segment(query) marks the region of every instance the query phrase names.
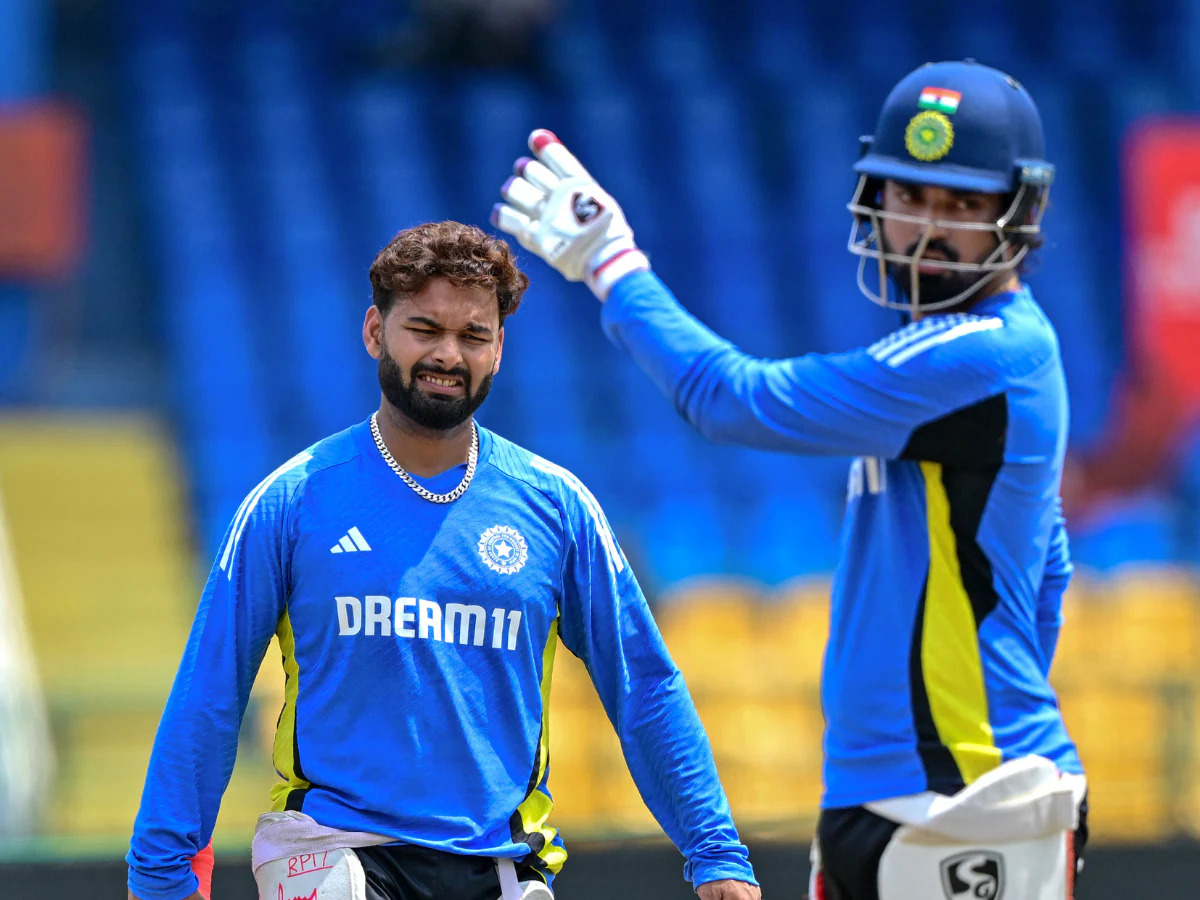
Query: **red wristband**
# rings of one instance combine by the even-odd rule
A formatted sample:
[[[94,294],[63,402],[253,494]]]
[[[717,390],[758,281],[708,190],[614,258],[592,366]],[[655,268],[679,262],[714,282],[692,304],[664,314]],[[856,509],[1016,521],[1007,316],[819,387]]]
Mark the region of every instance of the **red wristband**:
[[[211,843],[192,858],[191,863],[192,870],[199,880],[199,891],[204,900],[211,900],[211,883],[215,859]]]

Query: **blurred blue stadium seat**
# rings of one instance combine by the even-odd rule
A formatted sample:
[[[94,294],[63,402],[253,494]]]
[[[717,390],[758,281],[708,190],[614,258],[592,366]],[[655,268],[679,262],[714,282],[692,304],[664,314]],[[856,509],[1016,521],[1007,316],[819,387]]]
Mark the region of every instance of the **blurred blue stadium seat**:
[[[1178,559],[1194,562],[1200,561],[1200,424],[1194,424],[1183,436],[1179,466],[1181,473],[1178,498],[1181,509],[1179,536],[1180,540]]]
[[[1058,164],[1044,224],[1046,247],[1032,254],[1028,280],[1036,297],[1057,327],[1071,398],[1071,430],[1076,444],[1087,445],[1099,435],[1108,411],[1109,389],[1117,363],[1112,354],[1096,352],[1105,342],[1104,316],[1106,311],[1101,284],[1110,276],[1094,264],[1093,223],[1099,216],[1092,191],[1085,189],[1084,174],[1072,163],[1080,154],[1068,92],[1052,79],[1030,86],[1035,91],[1045,120],[1048,154]]]
[[[211,539],[235,502],[288,448],[358,418],[372,402],[375,372],[359,356],[357,321],[369,296],[365,274],[371,255],[400,228],[445,217],[483,222],[532,127],[555,128],[622,202],[655,267],[689,309],[752,354],[782,356],[863,346],[899,324],[899,315],[867,304],[854,287],[854,261],[845,250],[858,135],[870,132],[884,91],[907,69],[933,57],[972,57],[1014,72],[1040,101],[1058,174],[1046,223],[1047,245],[1028,277],[1059,331],[1072,395],[1073,439],[1082,446],[1099,436],[1115,374],[1123,363],[1119,146],[1126,127],[1146,113],[1184,110],[1200,103],[1200,2],[1155,0],[1143,9],[1111,0],[957,6],[938,0],[811,5],[765,0],[737,12],[704,0],[575,0],[549,28],[541,73],[437,68],[384,71],[343,55],[378,38],[370,23],[406,15],[379,0],[361,6],[320,3],[301,11],[281,0],[246,9],[231,1],[177,6],[130,1],[123,33],[157,267],[169,276],[170,355],[204,531]],[[709,446],[676,417],[668,400],[603,338],[591,296],[520,252],[533,284],[507,335],[505,362],[482,420],[579,474],[591,485],[656,579],[667,582],[696,573],[747,573],[771,584],[832,566],[846,461],[791,458]],[[1080,534],[1080,554],[1100,568],[1123,556],[1161,557],[1197,551],[1200,538],[1180,542],[1179,507],[1146,500],[1114,511],[1105,526]]]
[[[772,292],[766,257],[768,248],[764,228],[764,211],[748,152],[750,124],[739,112],[740,104],[727,90],[695,92],[684,102],[680,123],[680,156],[676,161],[685,184],[693,186],[687,201],[695,211],[691,239],[693,252],[692,265],[698,268],[704,292],[685,299],[716,331],[755,355],[776,355],[782,351],[771,313]]]
[[[935,55],[978,59],[984,63],[1001,67],[1012,66],[1011,70],[1023,80],[1023,66],[1019,64],[1022,51],[1014,23],[1013,5],[1005,3],[976,4],[970,10],[970,14],[947,16],[945,22],[946,43],[944,52]]]
[[[251,301],[238,259],[237,232],[228,180],[211,140],[213,126],[210,107],[198,75],[193,45],[179,31],[138,33],[129,50],[128,69],[138,117],[134,125],[141,140],[151,221],[155,232],[156,266],[169,290],[165,299],[175,409],[179,410],[183,447],[192,466],[200,530],[207,548],[214,551],[241,498],[274,467],[269,453],[264,381],[251,335]]]
[[[1047,7],[1049,15],[1047,24],[1052,33],[1057,55],[1056,76],[1060,79],[1067,75],[1081,74],[1091,76],[1102,76],[1124,62],[1124,54],[1127,49],[1127,36],[1123,35],[1116,8],[1119,4],[1103,0],[1098,0],[1086,16],[1080,16],[1078,7],[1072,4],[1053,4]]]
[[[855,38],[851,45],[850,61],[856,73],[878,85],[886,92],[897,79],[897,71],[906,72],[927,61],[921,41],[924,34],[935,30],[916,20],[904,6],[884,0],[862,0],[854,6],[842,6],[845,11],[854,10],[856,21],[853,27]]]
[[[1193,110],[1200,109],[1200,2],[1191,0],[1181,4],[1179,19],[1168,23],[1177,29],[1173,39],[1170,43],[1168,57],[1174,61],[1176,71],[1180,74],[1176,82],[1184,92],[1184,107]]]
[[[390,81],[375,80],[352,85],[345,98],[345,115],[355,156],[345,162],[358,177],[359,211],[365,211],[371,246],[379,249],[398,231],[430,220],[445,204],[438,186],[433,161],[437,134],[413,124],[427,120],[431,101],[424,84],[415,79]]]
[[[693,493],[662,499],[642,513],[643,524],[638,544],[648,562],[648,569],[660,583],[671,584],[698,574],[727,574],[730,570],[730,548],[726,538],[727,519],[722,509],[709,493]]]
[[[798,84],[803,78],[802,74],[813,57],[813,40],[818,37],[805,27],[804,15],[801,4],[785,3],[751,3],[744,9],[747,24],[746,57],[744,64],[766,81],[781,86]]]
[[[634,4],[634,13],[641,21],[641,37],[643,52],[642,75],[649,75],[664,85],[684,90],[711,80],[714,74],[715,52],[702,17],[699,0],[660,0],[651,4]]]
[[[368,373],[359,336],[360,316],[365,303],[352,301],[351,284],[366,284],[343,259],[339,217],[331,195],[328,166],[321,157],[317,137],[322,118],[312,105],[305,69],[295,43],[282,28],[244,33],[235,44],[237,80],[245,95],[249,153],[243,164],[262,188],[260,197],[243,204],[241,215],[261,237],[264,252],[256,258],[255,286],[262,331],[270,336],[269,350],[292,364],[271,366],[272,382],[268,388],[273,399],[288,397],[286,415],[276,415],[277,455],[284,459],[325,435],[349,426],[348,410],[366,407],[375,398],[371,383],[360,375]]]
[[[1094,513],[1085,523],[1072,523],[1071,548],[1073,559],[1077,565],[1101,571],[1111,571],[1130,563],[1168,563],[1179,558],[1178,504],[1160,491],[1147,490],[1112,502]]]

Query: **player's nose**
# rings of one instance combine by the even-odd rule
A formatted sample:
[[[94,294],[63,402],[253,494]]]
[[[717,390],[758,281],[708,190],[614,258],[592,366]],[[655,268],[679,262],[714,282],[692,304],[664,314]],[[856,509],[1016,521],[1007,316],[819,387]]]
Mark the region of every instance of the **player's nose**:
[[[946,224],[945,214],[943,209],[932,203],[926,203],[918,214],[928,221],[924,227],[929,236],[930,240],[947,238],[950,232]]]
[[[456,368],[463,360],[459,342],[456,335],[447,333],[442,335],[430,351],[429,356],[432,361],[446,369]]]

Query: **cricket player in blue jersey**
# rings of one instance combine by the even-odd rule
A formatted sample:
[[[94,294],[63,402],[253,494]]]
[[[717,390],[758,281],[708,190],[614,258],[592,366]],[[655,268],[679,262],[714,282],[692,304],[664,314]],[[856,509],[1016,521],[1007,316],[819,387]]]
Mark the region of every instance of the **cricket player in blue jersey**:
[[[594,497],[573,474],[477,425],[473,417],[500,366],[505,326],[528,284],[505,243],[469,226],[445,221],[402,231],[380,252],[369,271],[374,295],[362,329],[367,352],[377,360],[382,402],[369,418],[304,450],[263,479],[238,508],[208,579],[155,742],[128,859],[130,896],[146,900],[201,898],[190,860],[208,845],[234,762],[240,725],[253,681],[272,635],[278,636],[287,683],[272,756],[280,779],[254,836],[253,863],[261,900],[544,900],[568,853],[552,823],[547,707],[557,642],[582,658],[621,741],[629,769],[647,805],[686,859],[684,871],[702,900],[759,900],[747,850],[738,838],[701,723],[626,559]]]
[[[702,433],[714,440],[792,453],[854,456],[823,674],[824,786],[810,891],[817,900],[930,900],[934,897],[1060,900],[1070,897],[1086,830],[1084,773],[1048,680],[1060,623],[1061,598],[1072,568],[1058,494],[1069,417],[1056,332],[1019,276],[1022,263],[1038,237],[1054,168],[1046,161],[1041,121],[1033,100],[1019,82],[994,69],[970,61],[926,64],[893,88],[857,163],[850,250],[860,258],[858,284],[870,299],[903,312],[903,326],[866,349],[781,360],[756,360],[720,338],[687,313],[652,271],[617,203],[549,131],[531,134],[532,159],[520,159],[492,219],[571,280],[584,280],[602,302],[603,327]]]

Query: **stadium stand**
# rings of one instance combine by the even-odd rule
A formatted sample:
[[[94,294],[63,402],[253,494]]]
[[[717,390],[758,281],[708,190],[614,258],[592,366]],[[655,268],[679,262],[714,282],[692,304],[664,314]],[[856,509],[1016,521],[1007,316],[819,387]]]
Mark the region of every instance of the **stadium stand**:
[[[862,345],[895,325],[888,313],[865,306],[853,288],[853,261],[843,252],[855,137],[870,130],[876,96],[898,72],[932,55],[968,53],[1018,72],[1042,103],[1059,174],[1047,223],[1050,246],[1030,278],[1062,334],[1078,447],[1098,436],[1122,353],[1119,281],[1104,260],[1117,258],[1116,227],[1101,211],[1116,209],[1119,135],[1137,113],[1185,107],[1189,97],[1174,71],[1189,64],[1151,32],[1136,42],[1118,40],[1117,18],[1076,17],[1074,4],[1061,5],[1048,30],[1082,21],[1070,54],[1042,55],[1008,8],[981,16],[926,3],[946,28],[933,35],[920,27],[921,13],[871,1],[861,17],[861,41],[846,55],[830,54],[828,36],[849,25],[838,11],[798,11],[781,2],[757,3],[751,15],[726,20],[712,3],[675,1],[623,22],[586,0],[569,5],[546,37],[545,80],[511,72],[430,69],[390,72],[347,60],[324,36],[357,34],[365,18],[327,3],[295,16],[282,4],[264,4],[251,15],[228,3],[197,9],[131,2],[122,38],[157,269],[171,275],[171,357],[193,363],[178,368],[178,393],[193,399],[181,421],[205,545],[212,550],[243,488],[310,440],[356,418],[371,401],[370,369],[357,357],[356,324],[369,294],[364,273],[373,252],[394,231],[423,219],[453,216],[479,221],[531,125],[549,122],[573,140],[619,195],[663,274],[698,315],[753,353],[776,355]],[[656,581],[669,584],[690,574],[749,575],[770,584],[828,569],[833,556],[843,464],[818,460],[767,461],[763,454],[708,450],[667,415],[668,407],[597,334],[594,306],[530,261],[534,285],[512,332],[508,360],[485,415],[488,422],[579,473],[591,484]],[[1115,45],[1145,72],[1102,98],[1090,89],[1097,52]],[[1177,557],[1181,548],[1152,523],[1121,532],[1127,556]],[[755,554],[746,521],[778,534],[812,523],[783,555]],[[696,224],[696,246],[658,220],[667,208],[681,210]],[[1104,568],[1114,564],[1100,543],[1082,543]],[[678,508],[679,484],[686,485],[690,507]],[[770,467],[771,478],[732,477]],[[635,474],[622,461],[632,454],[640,461]],[[1096,116],[1070,115],[1082,103]]]
[[[1200,832],[1200,795],[1195,787],[1200,719],[1200,673],[1196,664],[1200,625],[1196,580],[1188,574],[1144,570],[1107,580],[1083,579],[1068,593],[1065,626],[1051,677],[1088,769],[1093,826],[1105,840],[1148,840]],[[819,667],[828,626],[827,584],[816,580],[799,581],[767,596],[746,581],[704,580],[687,583],[671,593],[659,618],[669,646],[695,698],[739,822],[754,834],[803,835],[813,826],[820,789],[820,744]],[[586,834],[599,823],[617,822],[652,829],[620,764],[620,750],[578,663],[560,651],[552,696],[552,786],[562,828]]]
[[[396,230],[431,218],[482,221],[532,126],[556,128],[622,201],[657,269],[696,314],[757,355],[826,351],[869,343],[898,322],[859,297],[845,243],[857,135],[870,131],[877,102],[897,75],[930,58],[973,56],[1017,73],[1041,103],[1058,174],[1046,223],[1048,247],[1028,277],[1061,335],[1077,450],[1101,439],[1117,373],[1129,363],[1122,302],[1119,153],[1123,134],[1141,115],[1200,107],[1200,2],[1179,0],[979,4],[866,0],[853,6],[762,0],[729,17],[715,0],[574,0],[548,31],[541,72],[378,68],[361,47],[394,4],[125,2],[107,32],[119,69],[115,100],[95,127],[128,143],[131,189],[123,196],[105,165],[97,168],[98,191],[143,221],[144,241],[106,244],[116,255],[89,285],[88,318],[139,335],[148,325],[123,309],[131,270],[155,283],[166,431],[126,418],[0,419],[0,473],[33,639],[52,716],[62,775],[49,825],[59,835],[128,834],[155,725],[204,570],[241,498],[265,473],[315,438],[364,417],[377,400],[373,369],[356,344],[371,257]],[[504,366],[481,420],[578,474],[598,495],[660,611],[665,636],[695,694],[740,823],[761,835],[810,829],[819,795],[820,712],[817,688],[847,461],[801,459],[707,446],[600,333],[592,299],[526,258],[533,285],[509,332]],[[1137,840],[1200,832],[1200,590],[1174,566],[1200,562],[1200,444],[1193,433],[1178,476],[1070,526],[1082,575],[1072,589],[1053,679],[1091,774],[1096,832]],[[575,835],[652,831],[583,666],[560,647],[550,719],[557,823]],[[267,757],[282,685],[274,646],[257,687],[242,753],[222,815],[224,839],[243,843],[273,777]],[[0,353],[0,397],[26,403],[40,374]],[[0,285],[0,332],[36,332],[33,305],[4,302],[8,285]],[[696,239],[670,224],[679,215],[695,225]],[[110,206],[96,240],[109,240]]]
[[[163,433],[145,421],[105,418],[6,418],[0,426],[0,476],[5,488],[6,510],[25,600],[26,620],[58,746],[60,778],[49,823],[53,829],[76,834],[108,833],[129,827],[159,713],[182,649],[189,613],[181,601],[193,584],[187,526],[177,489],[179,474]]]
[[[138,418],[58,416],[0,417],[0,474],[13,550],[24,597],[25,618],[45,697],[58,756],[58,777],[45,827],[50,833],[79,837],[127,834],[134,816],[156,727],[187,634],[197,581],[187,518],[181,501],[179,465],[165,433],[150,421]],[[221,817],[251,823],[263,805],[263,759],[251,742],[245,754],[261,766],[257,773],[249,764],[236,776]],[[283,683],[276,654],[263,669],[263,685]]]

